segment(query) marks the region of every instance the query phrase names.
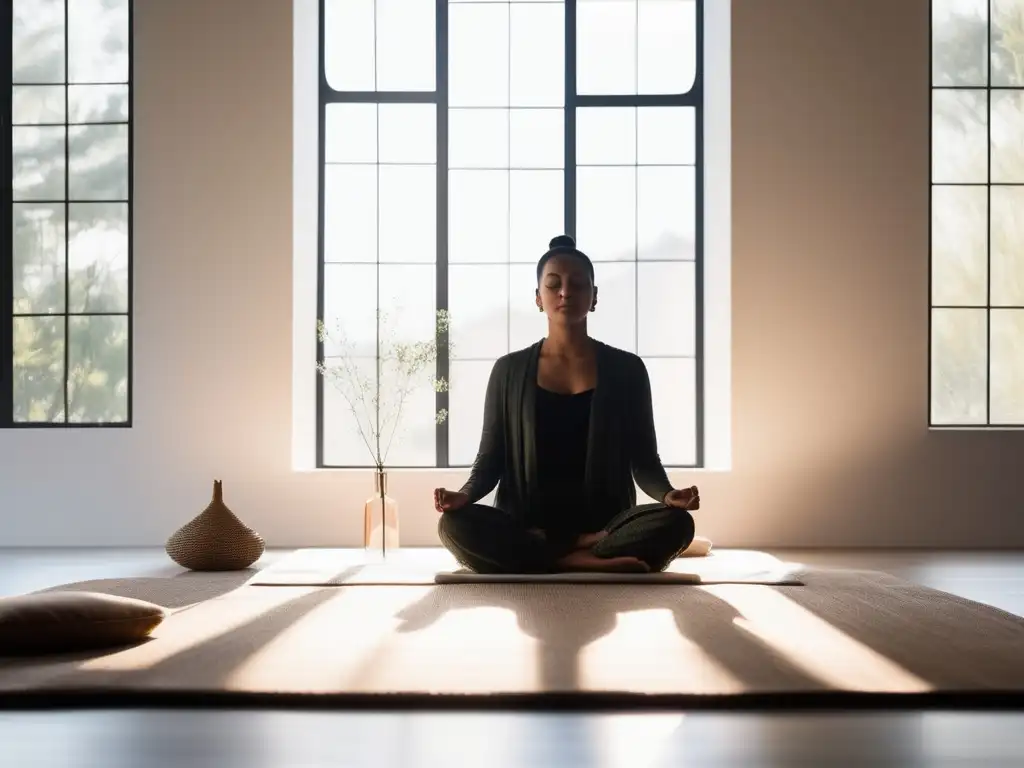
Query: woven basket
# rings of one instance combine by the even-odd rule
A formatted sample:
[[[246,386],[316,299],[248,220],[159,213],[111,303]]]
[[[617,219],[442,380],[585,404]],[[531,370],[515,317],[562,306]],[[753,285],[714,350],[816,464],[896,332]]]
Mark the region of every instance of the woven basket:
[[[262,556],[266,544],[261,536],[242,522],[223,502],[222,481],[214,480],[212,501],[200,514],[168,538],[165,549],[173,561],[185,568],[197,571],[219,571],[240,570],[248,567]]]

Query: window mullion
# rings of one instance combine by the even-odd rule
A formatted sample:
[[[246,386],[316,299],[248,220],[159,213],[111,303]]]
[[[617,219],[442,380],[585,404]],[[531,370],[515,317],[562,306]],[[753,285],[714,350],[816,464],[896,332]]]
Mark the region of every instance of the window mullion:
[[[693,86],[690,92],[696,96],[695,107],[695,155],[696,185],[694,201],[695,209],[695,266],[694,314],[695,392],[695,461],[697,468],[705,465],[705,254],[704,247],[705,211],[704,188],[704,120],[703,97],[704,43],[704,0],[698,0],[696,6],[696,29],[695,54],[697,63]]]
[[[565,142],[564,149],[564,232],[575,238],[576,234],[576,124],[577,112],[580,102],[577,92],[577,0],[565,0],[565,74],[564,97],[565,104],[564,117]]]
[[[0,272],[0,298],[7,307],[0,316],[0,394],[0,427],[10,427],[14,420],[13,397],[13,211],[13,141],[12,120],[13,36],[13,4],[7,4],[7,10],[0,15],[0,35],[4,44],[0,57],[0,72],[6,87],[0,108],[0,135],[5,148],[0,165],[0,172],[5,180],[2,185],[3,214],[0,218],[0,235],[3,245],[3,252],[9,255]]]
[[[435,252],[436,276],[436,310],[447,310],[449,305],[448,286],[449,282],[448,273],[448,183],[449,177],[448,164],[448,0],[437,0],[435,13],[436,25],[435,44],[436,134],[437,140],[436,163],[436,248]],[[435,465],[443,469],[450,465],[449,450],[450,419],[448,386],[435,393],[435,412],[445,413],[446,417],[435,428],[436,449]],[[436,376],[439,381],[448,382],[450,377],[449,340],[450,328],[438,341],[436,361]]]

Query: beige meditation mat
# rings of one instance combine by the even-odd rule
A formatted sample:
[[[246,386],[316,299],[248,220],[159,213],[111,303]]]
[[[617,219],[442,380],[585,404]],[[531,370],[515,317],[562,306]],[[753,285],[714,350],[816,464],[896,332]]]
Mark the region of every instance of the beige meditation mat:
[[[656,589],[634,584],[507,584],[238,588],[196,603],[176,594],[177,609],[154,631],[151,640],[125,649],[44,657],[0,659],[0,708],[138,706],[379,707],[623,708],[627,707],[754,708],[853,706],[958,708],[1020,706],[1024,700],[1024,619],[1000,610],[875,572],[807,568],[799,572],[805,586],[795,588],[753,584],[669,585]]]
[[[506,575],[478,574],[465,570],[444,548],[415,548],[401,549],[385,557],[351,549],[308,548],[296,550],[259,572],[250,583],[257,586],[301,586],[382,585],[415,585],[477,583],[598,583],[687,584],[740,583],[797,585],[801,583],[792,564],[787,564],[766,553],[742,550],[715,550],[706,556],[677,558],[665,572],[649,574],[601,573],[510,574]]]

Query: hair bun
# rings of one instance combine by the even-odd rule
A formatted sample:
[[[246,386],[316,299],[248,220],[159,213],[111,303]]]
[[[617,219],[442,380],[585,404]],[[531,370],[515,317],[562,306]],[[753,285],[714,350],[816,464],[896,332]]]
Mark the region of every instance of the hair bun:
[[[576,249],[576,244],[573,238],[570,235],[564,234],[552,238],[549,244],[549,249],[563,248]]]

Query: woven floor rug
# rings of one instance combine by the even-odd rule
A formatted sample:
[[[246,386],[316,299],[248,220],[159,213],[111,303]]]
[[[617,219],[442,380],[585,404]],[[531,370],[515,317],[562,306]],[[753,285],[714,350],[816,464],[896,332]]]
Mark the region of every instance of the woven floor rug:
[[[494,584],[289,586],[206,589],[196,601],[151,579],[140,585],[119,579],[117,589],[140,597],[170,595],[178,607],[147,642],[129,648],[73,656],[0,659],[0,709],[39,706],[244,706],[586,708],[669,707],[703,708],[874,707],[1017,707],[1024,701],[1024,618],[877,572],[805,568],[799,572],[803,587],[734,583],[690,585],[604,584]]]

